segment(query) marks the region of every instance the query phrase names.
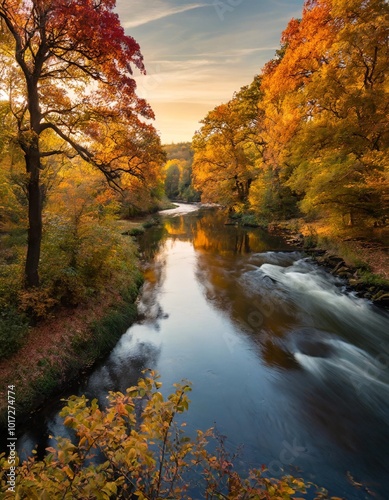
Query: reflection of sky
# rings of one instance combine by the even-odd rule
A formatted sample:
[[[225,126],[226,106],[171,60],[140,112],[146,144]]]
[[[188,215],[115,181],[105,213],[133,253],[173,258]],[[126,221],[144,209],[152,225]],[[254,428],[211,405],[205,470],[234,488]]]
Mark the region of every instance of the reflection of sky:
[[[117,0],[117,10],[127,33],[137,40],[144,55],[148,76],[137,78],[139,93],[148,99],[157,116],[156,127],[161,133],[163,143],[190,141],[194,133],[199,127],[198,122],[215,106],[230,99],[235,91],[250,83],[266,62],[272,58],[279,44],[281,34],[291,17],[301,17],[303,0],[205,0],[197,2],[190,0]]]

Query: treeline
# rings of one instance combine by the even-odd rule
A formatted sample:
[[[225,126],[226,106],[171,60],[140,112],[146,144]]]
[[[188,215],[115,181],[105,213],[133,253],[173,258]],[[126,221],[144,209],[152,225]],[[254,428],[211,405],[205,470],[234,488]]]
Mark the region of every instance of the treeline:
[[[176,144],[164,145],[164,151],[166,152],[168,160],[164,167],[164,187],[166,195],[169,199],[186,201],[187,202],[196,202],[200,200],[200,194],[193,188],[192,175],[193,151],[190,143],[180,143]]]
[[[389,170],[388,163],[389,126],[388,72],[389,68],[389,4],[384,0],[306,0],[301,19],[292,19],[282,35],[280,48],[251,84],[236,92],[230,101],[215,108],[202,120],[202,127],[194,136],[192,146],[195,152],[193,166],[194,188],[200,191],[202,200],[222,203],[237,212],[251,212],[256,219],[265,221],[290,218],[303,215],[312,218],[326,218],[335,224],[356,225],[386,225],[389,215]]]

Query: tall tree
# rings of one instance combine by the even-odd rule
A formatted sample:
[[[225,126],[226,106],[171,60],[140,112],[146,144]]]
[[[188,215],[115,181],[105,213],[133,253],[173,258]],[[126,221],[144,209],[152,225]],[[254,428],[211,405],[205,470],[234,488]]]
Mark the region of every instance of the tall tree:
[[[136,85],[132,75],[132,65],[144,72],[143,61],[139,46],[133,38],[126,36],[117,16],[114,12],[115,0],[0,0],[0,14],[2,37],[7,39],[7,43],[2,45],[2,91],[8,93],[19,145],[23,151],[28,179],[28,216],[29,222],[27,255],[25,269],[26,287],[39,286],[38,270],[42,232],[42,194],[41,171],[44,166],[44,159],[56,154],[77,155],[101,170],[111,184],[119,186],[122,173],[128,171],[132,176],[142,177],[141,167],[132,163],[133,151],[128,155],[125,147],[126,140],[110,134],[111,124],[120,124],[121,134],[127,129],[129,142],[137,131],[147,130],[150,135],[156,134],[146,120],[154,117],[148,103],[136,96]],[[43,145],[45,136],[52,131],[62,140],[61,148],[45,149]],[[95,148],[95,144],[101,144],[109,135],[111,139],[109,154]]]
[[[261,89],[262,97],[258,104],[261,119],[258,123],[258,133],[262,140],[263,152],[260,158],[258,175],[251,188],[250,203],[253,209],[266,219],[287,218],[298,214],[297,203],[299,198],[287,183],[292,172],[290,158],[291,141],[298,135],[303,123],[310,119],[310,110],[305,108],[304,88],[325,61],[324,56],[333,39],[333,27],[328,23],[329,15],[329,8],[314,8],[316,1],[308,0],[304,6],[302,19],[291,19],[281,36],[281,48],[276,53],[276,57],[265,65],[261,74]]]
[[[322,54],[322,63],[316,72],[312,74],[300,93],[304,103],[304,110],[309,119],[304,122],[299,133],[291,143],[291,162],[295,167],[289,185],[304,192],[303,208],[307,211],[317,208],[345,217],[350,225],[365,220],[378,223],[389,216],[389,172],[388,168],[389,128],[388,72],[389,68],[389,4],[384,0],[323,0],[311,3],[310,9],[314,11],[325,11],[333,33],[332,42]]]
[[[194,187],[202,193],[202,200],[221,203],[230,206],[247,203],[251,184],[256,174],[256,158],[260,154],[261,144],[256,132],[258,117],[258,101],[260,97],[259,80],[257,76],[251,85],[242,88],[228,103],[219,105],[206,116],[201,122],[203,126],[194,136],[192,146],[195,152],[193,167]]]
[[[271,213],[276,208],[284,215],[292,198],[288,194],[288,188],[306,212],[347,216],[349,223],[354,223],[357,218],[377,221],[388,216],[388,128],[389,6],[385,0],[306,0],[301,21],[292,19],[283,33],[278,57],[267,64],[263,70],[261,88],[263,97],[259,104],[264,118],[260,123],[260,133],[265,143],[263,157],[263,172],[253,186],[252,202],[263,208],[263,201],[271,207]]]

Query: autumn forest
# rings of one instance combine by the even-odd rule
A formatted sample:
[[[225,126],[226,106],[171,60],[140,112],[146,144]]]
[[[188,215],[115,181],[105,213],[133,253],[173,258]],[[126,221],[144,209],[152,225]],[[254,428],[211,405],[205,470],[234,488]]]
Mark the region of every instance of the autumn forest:
[[[301,18],[292,18],[282,32],[279,49],[246,85],[236,90],[228,102],[221,102],[203,117],[190,143],[163,144],[154,123],[154,111],[136,88],[148,68],[139,43],[125,32],[115,8],[115,0],[0,0],[0,381],[12,376],[20,388],[19,413],[27,413],[41,404],[70,379],[108,353],[136,315],[134,304],[143,280],[136,237],[159,223],[154,213],[174,207],[173,202],[208,204],[220,206],[227,224],[265,229],[280,223],[301,233],[307,226],[317,242],[317,228],[325,227],[327,237],[342,241],[361,236],[387,244],[389,217],[389,7],[387,0],[305,0]],[[84,400],[74,400],[63,412],[70,426],[81,431],[82,442],[77,449],[61,443],[62,459],[45,465],[52,480],[52,497],[78,498],[186,498],[186,485],[174,493],[173,486],[190,453],[194,463],[207,471],[207,498],[294,498],[293,493],[305,493],[306,484],[294,478],[267,481],[258,470],[246,481],[231,471],[223,453],[216,458],[205,451],[207,434],[199,435],[195,444],[170,433],[174,416],[187,410],[189,385],[178,386],[167,400],[160,399],[158,375],[154,372],[124,396],[111,394],[107,413],[92,412]],[[41,493],[46,476],[38,464],[21,466],[18,498],[30,498],[23,481],[35,481],[34,496]],[[106,469],[85,467],[90,443],[100,438],[112,452]],[[145,441],[161,442],[162,464],[169,452],[172,458],[166,473],[172,486],[162,490],[161,471]],[[127,435],[126,447],[136,452],[129,462],[119,457],[116,433],[126,434],[126,424],[142,430],[146,437]],[[146,399],[140,424],[135,409]],[[5,473],[0,471],[2,491],[7,492]],[[66,491],[54,488],[62,481],[68,482]],[[376,278],[385,291],[389,282]],[[31,367],[31,373],[25,361],[31,356]],[[0,455],[0,463],[5,467],[5,455]],[[141,483],[146,472],[149,484]]]
[[[238,91],[231,100],[209,112],[193,139],[194,159],[194,186],[202,192],[202,199],[234,206],[236,210],[249,210],[262,219],[289,218],[301,213],[310,217],[330,217],[334,223],[380,225],[386,225],[389,210],[388,173],[388,4],[384,2],[339,1],[306,1],[302,18],[291,20],[282,35],[281,47],[251,84]]]

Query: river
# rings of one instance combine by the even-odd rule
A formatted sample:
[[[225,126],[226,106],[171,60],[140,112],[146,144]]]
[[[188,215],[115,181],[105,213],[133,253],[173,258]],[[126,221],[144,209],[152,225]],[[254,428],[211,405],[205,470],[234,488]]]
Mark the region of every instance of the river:
[[[107,359],[70,391],[96,398],[104,405],[108,390],[123,391],[137,381],[143,369],[150,368],[159,372],[167,394],[174,383],[186,378],[192,382],[191,405],[186,418],[190,432],[215,426],[221,434],[227,436],[226,447],[232,451],[241,444],[240,467],[258,467],[266,463],[274,478],[288,472],[325,487],[334,495],[349,499],[388,498],[389,472],[389,316],[367,301],[346,292],[343,283],[280,239],[258,229],[244,229],[224,224],[225,217],[215,209],[181,205],[177,210],[165,212],[160,225],[147,230],[140,240],[146,281],[139,299],[139,319],[122,337]],[[58,398],[49,405],[31,421],[29,430],[18,440],[19,450],[28,453],[37,442],[40,450],[54,444],[48,435],[67,435],[58,413],[61,403]]]

